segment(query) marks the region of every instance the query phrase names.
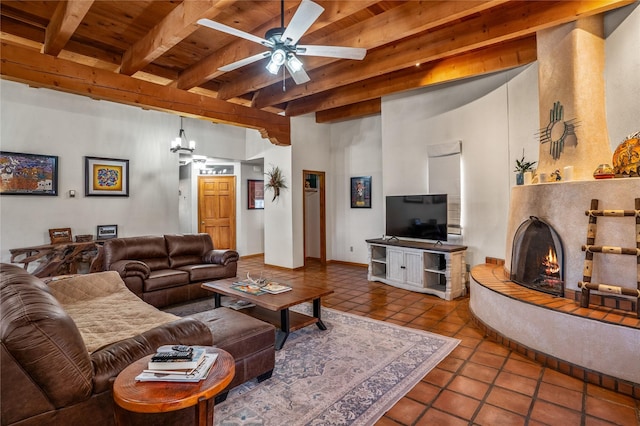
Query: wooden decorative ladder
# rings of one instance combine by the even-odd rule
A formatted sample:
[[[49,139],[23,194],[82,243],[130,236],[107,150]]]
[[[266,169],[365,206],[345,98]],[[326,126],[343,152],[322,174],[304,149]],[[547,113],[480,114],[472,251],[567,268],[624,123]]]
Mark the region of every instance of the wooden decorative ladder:
[[[585,251],[585,260],[583,274],[583,281],[578,282],[578,287],[582,289],[581,306],[585,308],[589,306],[590,291],[593,290],[611,294],[632,296],[636,298],[636,311],[638,317],[640,317],[640,198],[635,198],[635,210],[598,210],[599,201],[596,199],[592,199],[590,209],[584,212],[589,218],[586,245],[582,245],[582,250]],[[593,259],[594,253],[611,254],[636,255],[637,261],[637,289],[607,284],[591,283],[591,279],[593,270]],[[634,215],[636,224],[635,228],[636,242],[636,248],[629,248],[605,246],[596,246],[595,241],[597,229],[597,217],[629,217]]]

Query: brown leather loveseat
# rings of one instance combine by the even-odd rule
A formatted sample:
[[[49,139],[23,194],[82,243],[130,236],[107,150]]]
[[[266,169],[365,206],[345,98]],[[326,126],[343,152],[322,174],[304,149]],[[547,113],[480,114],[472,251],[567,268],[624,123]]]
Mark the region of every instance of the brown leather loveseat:
[[[102,250],[102,269],[117,271],[129,289],[146,302],[157,308],[212,295],[200,287],[203,282],[224,278],[236,277],[238,254],[235,250],[215,250],[210,235],[200,234],[149,236],[117,238],[106,241]]]

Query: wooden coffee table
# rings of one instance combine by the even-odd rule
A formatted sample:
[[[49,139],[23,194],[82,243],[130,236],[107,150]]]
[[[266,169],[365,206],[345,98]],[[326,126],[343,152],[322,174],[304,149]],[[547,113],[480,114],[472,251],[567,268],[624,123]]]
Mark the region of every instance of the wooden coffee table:
[[[257,306],[241,309],[240,311],[276,326],[277,330],[275,349],[280,350],[291,332],[315,323],[320,330],[327,330],[321,318],[321,298],[335,292],[330,289],[301,285],[291,286],[292,290],[277,294],[266,294],[254,295],[233,289],[234,281],[215,281],[202,284],[202,288],[214,292],[216,308],[221,307],[221,299],[223,295],[251,302]],[[296,312],[291,312],[289,308],[308,301],[313,303],[313,317]]]
[[[213,417],[214,397],[230,383],[235,374],[235,360],[228,352],[217,348],[207,347],[207,353],[217,353],[218,357],[206,379],[196,383],[164,382],[136,382],[135,377],[147,368],[151,355],[138,360],[127,367],[118,375],[114,383],[113,390],[114,401],[125,410],[140,413],[161,413],[178,410],[189,407],[196,407],[195,424],[200,426],[213,425]],[[116,418],[119,423],[127,423],[121,421],[119,412]]]

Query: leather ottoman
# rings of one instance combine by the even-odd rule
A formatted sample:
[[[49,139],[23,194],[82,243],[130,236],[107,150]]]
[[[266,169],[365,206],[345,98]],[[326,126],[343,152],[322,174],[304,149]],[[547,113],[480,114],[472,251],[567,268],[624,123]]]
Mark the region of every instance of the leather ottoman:
[[[234,378],[227,388],[227,390],[254,378],[261,382],[271,377],[275,363],[275,326],[229,308],[222,307],[190,316],[205,323],[211,331],[214,345],[228,352],[234,357],[236,372]],[[215,399],[219,402],[225,399],[226,393]]]

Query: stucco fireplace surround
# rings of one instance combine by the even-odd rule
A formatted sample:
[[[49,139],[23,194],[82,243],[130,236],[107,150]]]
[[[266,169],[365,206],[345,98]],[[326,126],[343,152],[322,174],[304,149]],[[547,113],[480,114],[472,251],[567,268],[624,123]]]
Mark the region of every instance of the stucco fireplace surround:
[[[491,277],[487,278],[486,271],[472,271],[470,308],[477,321],[502,339],[531,350],[532,357],[564,362],[575,370],[575,376],[640,398],[640,326],[635,314],[635,298],[628,298],[628,317],[599,315],[598,307],[580,308],[574,297],[582,277],[585,255],[581,248],[586,242],[588,219],[584,212],[589,209],[591,199],[599,199],[601,209],[634,209],[634,198],[640,196],[640,178],[625,178],[518,186],[512,187],[504,268],[498,273],[494,267]],[[486,283],[493,280],[506,285],[510,283],[511,245],[518,227],[531,216],[536,216],[548,223],[559,233],[564,249],[565,279],[565,298],[540,293],[539,300],[547,302],[537,303],[530,297],[523,300]],[[595,255],[593,281],[634,288],[638,279],[636,256],[612,256],[606,257]],[[626,247],[636,247],[635,217],[598,220],[597,244]],[[562,310],[554,309],[554,302],[549,303],[549,298],[555,298]]]
[[[640,197],[640,178],[593,180],[592,173],[600,163],[611,163],[612,153],[606,119],[604,70],[605,44],[603,15],[595,15],[537,33],[538,82],[540,129],[540,148],[537,167],[538,176],[572,169],[573,180],[513,187],[511,192],[505,250],[504,268],[480,264],[471,270],[470,307],[475,320],[489,335],[532,358],[573,376],[640,399],[640,322],[635,311],[638,299],[625,296],[609,297],[597,296],[588,308],[581,308],[575,297],[579,295],[578,282],[582,281],[585,256],[581,246],[587,243],[588,211],[593,198],[599,200],[599,209],[608,210],[614,209],[635,210],[634,199]],[[556,231],[564,251],[564,290],[554,295],[518,285],[510,281],[512,246],[517,228],[531,216],[539,217]],[[592,282],[635,289],[639,280],[636,256],[611,256],[604,258],[596,252],[592,269]],[[631,248],[636,247],[635,217],[598,219],[596,245]],[[604,307],[595,306],[596,299],[605,301]]]

